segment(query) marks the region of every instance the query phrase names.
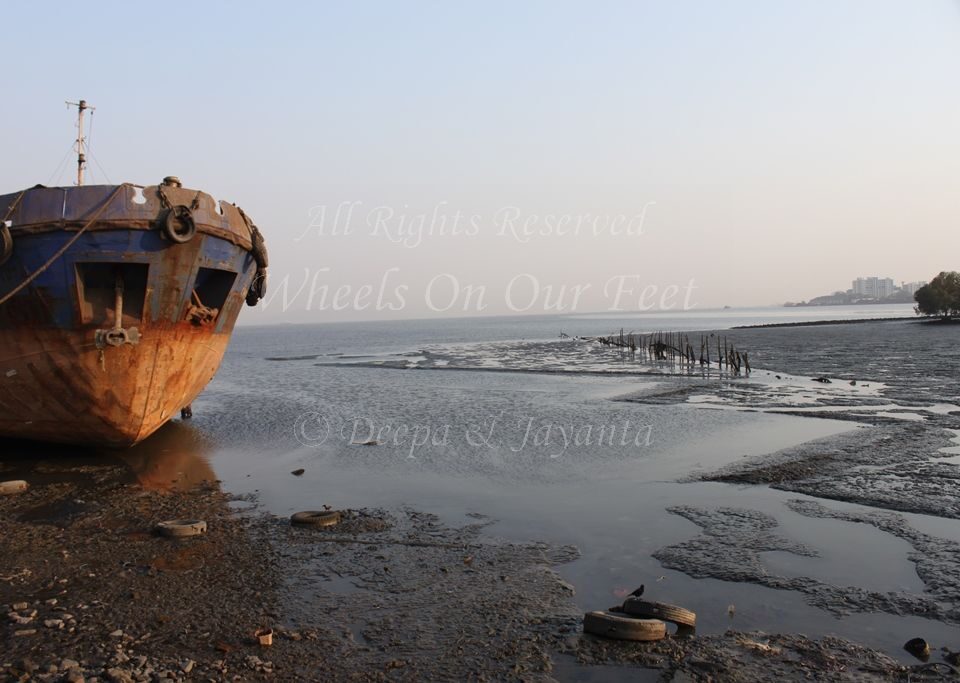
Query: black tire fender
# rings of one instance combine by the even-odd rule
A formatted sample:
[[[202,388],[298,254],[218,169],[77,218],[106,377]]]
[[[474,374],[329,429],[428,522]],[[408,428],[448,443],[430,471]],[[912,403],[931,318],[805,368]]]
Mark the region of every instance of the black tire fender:
[[[337,511],[302,511],[292,515],[290,520],[292,525],[321,527],[334,526],[340,522],[340,513]]]
[[[5,223],[0,225],[0,265],[6,264],[12,254],[13,248],[13,239],[9,227]]]
[[[173,242],[181,244],[188,242],[193,239],[197,230],[196,225],[189,207],[182,205],[177,205],[168,209],[164,217],[162,226],[164,235]]]
[[[173,538],[183,538],[201,535],[207,533],[207,522],[200,520],[184,520],[172,520],[160,522],[156,527],[156,531],[161,535]]]
[[[266,270],[262,268],[258,268],[250,285],[246,295],[245,301],[248,306],[256,306],[259,301],[265,296],[267,288],[267,277]]]
[[[664,603],[647,601],[639,598],[629,598],[622,604],[622,610],[625,614],[636,617],[663,620],[681,626],[696,627],[696,614],[684,608]]]
[[[585,633],[613,639],[642,642],[658,641],[666,637],[666,626],[664,622],[654,619],[640,619],[622,616],[608,612],[595,611],[585,613],[583,627]]]

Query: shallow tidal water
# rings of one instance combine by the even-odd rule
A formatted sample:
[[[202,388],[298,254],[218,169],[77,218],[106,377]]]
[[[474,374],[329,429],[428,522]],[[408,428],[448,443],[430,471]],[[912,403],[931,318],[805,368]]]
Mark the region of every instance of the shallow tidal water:
[[[666,376],[611,350],[557,336],[607,334],[622,326],[642,333],[660,329],[711,329],[711,324],[780,321],[755,312],[737,319],[725,312],[716,316],[611,320],[591,316],[251,327],[237,329],[218,376],[194,404],[194,420],[169,425],[151,439],[119,456],[144,485],[171,489],[217,478],[230,493],[254,494],[261,509],[277,515],[318,508],[409,507],[439,515],[447,524],[466,524],[479,515],[496,520],[485,533],[512,541],[538,540],[578,546],[581,558],[558,569],[585,611],[610,607],[642,583],[649,598],[682,605],[697,612],[699,633],[721,632],[728,628],[843,636],[910,661],[901,644],[917,635],[937,644],[960,646],[960,628],[913,616],[854,614],[840,618],[808,604],[801,594],[744,583],[695,578],[664,568],[652,553],[700,534],[698,526],[667,510],[674,506],[750,508],[770,515],[779,523],[776,533],[818,551],[815,558],[776,550],[761,555],[766,572],[787,577],[805,577],[877,591],[923,591],[905,541],[863,524],[802,516],[784,503],[804,496],[768,488],[682,480],[741,460],[868,426],[851,421],[681,403],[658,405],[628,399],[684,385],[690,379],[725,382],[725,378]],[[798,339],[814,339],[823,347],[870,344],[881,324],[866,323],[846,326],[725,332],[750,352],[756,381],[777,384],[766,372],[816,373],[821,364],[863,376],[874,388],[822,388],[883,398],[883,365],[865,369],[853,353],[848,361],[811,352],[792,363],[784,350]],[[918,529],[950,538],[960,535],[957,521],[905,514]],[[616,680],[629,674],[613,667],[587,672],[563,661],[557,675],[584,680]],[[928,392],[929,403],[950,406],[956,399],[949,378],[956,365]],[[809,377],[780,379],[801,402],[810,390]],[[923,397],[923,368],[914,370],[913,393]],[[821,500],[833,509],[865,509],[851,504]],[[869,308],[855,317],[891,315]],[[330,591],[351,590],[348,577]],[[815,311],[820,318],[835,313],[828,308]],[[957,363],[954,355],[936,362]]]

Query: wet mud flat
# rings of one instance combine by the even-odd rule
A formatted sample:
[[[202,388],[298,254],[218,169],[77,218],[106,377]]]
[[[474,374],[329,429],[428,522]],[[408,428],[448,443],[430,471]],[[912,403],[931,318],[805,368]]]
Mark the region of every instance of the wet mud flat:
[[[935,650],[929,664],[896,662],[891,655],[836,637],[806,638],[788,621],[774,634],[715,631],[649,643],[619,642],[582,634],[583,610],[608,608],[610,604],[579,605],[574,590],[558,573],[579,555],[573,546],[498,539],[490,518],[475,514],[459,524],[407,507],[377,509],[359,492],[340,525],[327,528],[292,527],[287,516],[266,515],[256,497],[238,499],[221,491],[209,465],[191,470],[176,454],[208,448],[178,441],[172,429],[150,441],[174,467],[117,459],[42,458],[27,464],[0,458],[0,479],[25,478],[33,484],[27,493],[0,498],[0,679],[53,681],[270,680],[611,680],[714,681],[835,680],[935,680],[951,673]],[[818,348],[808,328],[736,331],[756,367],[781,368],[807,377],[778,377],[758,371],[752,381],[659,377],[654,390],[622,399],[628,403],[766,412],[847,420],[852,431],[740,462],[721,470],[695,473],[689,478],[723,488],[722,502],[668,501],[670,517],[690,522],[690,535],[662,540],[648,550],[664,569],[696,578],[753,586],[813,605],[818,616],[924,618],[926,624],[957,624],[960,553],[955,542],[912,524],[910,514],[957,517],[952,489],[960,383],[948,339],[934,343],[905,324],[879,323],[836,327],[831,342]],[[853,574],[835,580],[771,571],[770,555],[802,562],[816,558],[819,549],[796,539],[777,519],[778,509],[806,519],[862,528],[904,544],[921,586],[887,590]],[[210,525],[205,536],[177,541],[152,534],[157,521],[199,517]],[[737,492],[754,487],[785,492],[765,511],[752,508]],[[257,425],[248,420],[228,424],[233,437],[246,439]],[[228,412],[244,415],[247,385],[239,385]],[[253,636],[258,629],[273,629],[273,645],[261,646]],[[281,414],[275,422],[288,432],[291,421]],[[591,352],[590,363],[608,361]],[[826,374],[831,384],[810,381]],[[264,448],[277,448],[273,434]]]
[[[35,465],[33,486],[25,493],[0,498],[0,604],[4,604],[0,679],[13,681],[356,680],[588,680],[592,672],[622,672],[624,677],[648,676],[650,680],[774,680],[816,676],[836,680],[901,680],[909,670],[881,653],[838,639],[811,640],[802,636],[741,633],[665,639],[655,643],[616,642],[581,634],[582,613],[575,606],[572,587],[561,579],[555,568],[578,557],[576,547],[502,541],[486,533],[491,520],[476,514],[462,527],[445,526],[436,517],[411,509],[346,511],[336,527],[292,527],[288,520],[258,512],[255,503],[223,494],[213,481],[198,481],[173,491],[142,486],[123,464],[107,463]],[[208,522],[207,534],[180,540],[157,536],[152,529],[162,519],[198,519]],[[273,630],[273,644],[265,648],[253,636],[260,628]]]
[[[885,614],[900,618],[922,618],[926,624],[960,624],[960,540],[950,526],[935,519],[960,519],[957,484],[960,479],[960,413],[956,347],[948,329],[900,322],[860,324],[836,333],[850,337],[850,346],[819,343],[813,331],[750,330],[745,340],[784,371],[759,371],[750,379],[676,382],[626,399],[640,404],[696,406],[703,409],[759,412],[849,421],[851,430],[756,457],[748,457],[713,471],[691,473],[686,481],[726,483],[742,489],[764,487],[804,496],[782,498],[782,510],[806,520],[818,520],[862,529],[865,538],[902,545],[921,585],[913,589],[871,590],[860,585],[869,577],[847,576],[841,584],[808,576],[782,573],[784,566],[812,566],[807,560],[822,557],[818,549],[792,538],[773,514],[734,504],[714,506],[675,505],[667,511],[694,524],[698,530],[693,537],[657,550],[653,555],[663,566],[697,578],[751,584],[799,594],[805,602],[837,617]],[[957,642],[935,643],[928,672],[958,678],[956,670],[944,665],[936,644],[957,648]],[[947,538],[922,529],[945,531]],[[771,570],[770,556],[781,571]],[[786,371],[810,374],[787,376]]]

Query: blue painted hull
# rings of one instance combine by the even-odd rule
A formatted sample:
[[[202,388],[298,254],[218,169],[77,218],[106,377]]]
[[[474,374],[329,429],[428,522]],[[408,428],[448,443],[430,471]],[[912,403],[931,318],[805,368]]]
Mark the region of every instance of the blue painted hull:
[[[154,220],[144,220],[142,213],[164,216],[162,205],[130,208],[135,194],[111,200],[120,203],[106,220],[91,221],[89,211],[74,220],[53,221],[41,210],[20,204],[9,229],[14,246],[8,260],[0,266],[0,297],[29,282],[0,307],[0,436],[67,442],[126,446],[145,438],[192,401],[216,373],[237,318],[261,264],[251,247],[250,235],[229,211],[220,217],[212,205],[193,207],[198,230],[182,243],[170,239]],[[68,199],[69,192],[88,188],[63,188]]]

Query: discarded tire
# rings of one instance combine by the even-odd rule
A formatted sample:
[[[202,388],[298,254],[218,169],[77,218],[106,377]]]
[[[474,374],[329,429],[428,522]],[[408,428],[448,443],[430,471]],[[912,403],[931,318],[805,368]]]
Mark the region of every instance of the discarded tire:
[[[29,486],[27,482],[23,480],[10,480],[6,481],[0,482],[0,495],[9,495],[21,493],[27,490]]]
[[[340,521],[340,513],[337,511],[302,511],[291,516],[291,524],[303,526],[308,526],[323,527],[337,525]]]
[[[159,523],[156,527],[158,533],[164,536],[176,538],[182,538],[195,536],[204,534],[207,530],[207,522],[200,520],[171,520]]]
[[[640,619],[621,616],[607,612],[595,611],[584,614],[584,632],[603,637],[623,640],[644,642],[662,640],[666,634],[666,625],[661,621],[653,619]]]
[[[637,598],[629,598],[622,604],[622,611],[627,614],[636,617],[657,619],[670,622],[680,626],[696,627],[696,614],[683,608],[668,604],[648,601]]]

